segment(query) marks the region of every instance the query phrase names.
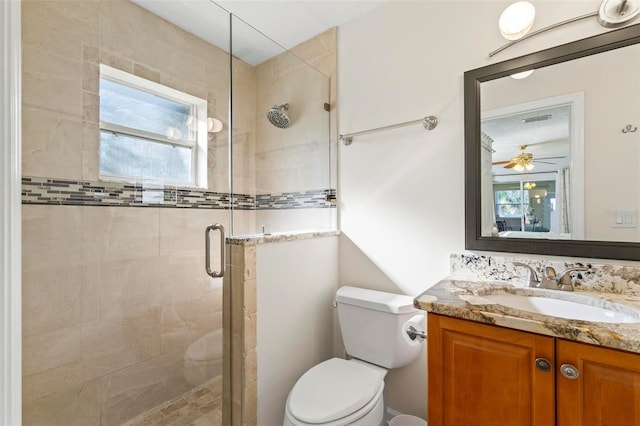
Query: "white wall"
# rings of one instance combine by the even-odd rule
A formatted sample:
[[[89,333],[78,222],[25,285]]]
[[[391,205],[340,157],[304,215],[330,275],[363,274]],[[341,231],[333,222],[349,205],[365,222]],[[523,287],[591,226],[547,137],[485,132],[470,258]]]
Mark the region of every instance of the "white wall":
[[[585,20],[522,42],[489,59],[487,54],[505,43],[497,29],[498,17],[510,1],[394,1],[340,27],[338,37],[338,78],[339,134],[347,133],[434,115],[439,119],[439,126],[429,133],[417,126],[356,138],[351,146],[339,145],[339,198],[341,239],[340,252],[340,284],[354,284],[377,289],[417,295],[448,274],[448,255],[464,251],[464,193],[463,72],[472,69],[599,33],[604,31],[594,19]],[[422,357],[414,364],[389,374],[387,381],[387,402],[392,408],[426,418],[426,359]],[[598,10],[599,1],[532,1],[538,10],[534,30],[559,21]]]
[[[282,425],[287,396],[298,378],[311,367],[333,356],[334,314],[333,302],[338,280],[338,236],[257,245],[256,257],[257,297],[258,425]]]

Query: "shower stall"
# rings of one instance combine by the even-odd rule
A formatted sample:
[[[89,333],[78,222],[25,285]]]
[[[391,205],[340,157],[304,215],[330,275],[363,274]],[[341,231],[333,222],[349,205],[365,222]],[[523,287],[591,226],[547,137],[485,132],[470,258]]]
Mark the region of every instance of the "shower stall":
[[[335,230],[334,138],[330,129],[332,79],[322,72],[323,60],[304,44],[288,51],[213,2],[98,1],[94,2],[52,0],[22,2],[23,82],[23,159],[22,206],[23,228],[23,421],[24,425],[221,424],[244,424],[241,413],[231,413],[231,400],[239,372],[234,370],[231,315],[238,303],[231,300],[234,275],[213,278],[205,272],[205,230],[210,224],[222,225],[230,239],[248,235]],[[210,270],[223,271],[224,246],[211,234]],[[200,26],[181,21],[176,7],[201,18]]]

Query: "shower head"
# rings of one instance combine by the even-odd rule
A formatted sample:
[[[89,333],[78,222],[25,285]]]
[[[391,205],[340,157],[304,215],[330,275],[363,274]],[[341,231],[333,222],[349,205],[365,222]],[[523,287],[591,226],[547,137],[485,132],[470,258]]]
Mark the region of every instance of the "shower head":
[[[282,105],[276,105],[270,109],[267,113],[267,118],[270,123],[279,128],[288,128],[291,122],[286,112],[290,104],[286,103]]]

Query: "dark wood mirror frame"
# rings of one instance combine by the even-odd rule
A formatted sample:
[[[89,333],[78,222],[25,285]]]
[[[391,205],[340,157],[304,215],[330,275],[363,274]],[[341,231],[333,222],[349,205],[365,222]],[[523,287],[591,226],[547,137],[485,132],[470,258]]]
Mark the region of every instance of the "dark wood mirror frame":
[[[465,249],[470,250],[539,254],[562,256],[628,260],[640,260],[640,243],[578,240],[559,240],[487,237],[481,235],[481,150],[480,127],[481,112],[480,87],[481,83],[531,69],[544,67],[635,44],[640,43],[640,24],[638,24],[537,52],[469,71],[464,73],[465,150]]]

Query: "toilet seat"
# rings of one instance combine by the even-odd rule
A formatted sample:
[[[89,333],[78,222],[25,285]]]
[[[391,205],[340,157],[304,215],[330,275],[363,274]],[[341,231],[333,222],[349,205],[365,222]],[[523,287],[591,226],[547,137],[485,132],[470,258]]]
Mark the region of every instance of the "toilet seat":
[[[386,370],[376,366],[355,360],[348,361],[340,358],[333,358],[317,365],[306,372],[297,382],[290,393],[287,402],[287,414],[295,419],[298,424],[329,425],[348,424],[367,414],[382,400]]]

